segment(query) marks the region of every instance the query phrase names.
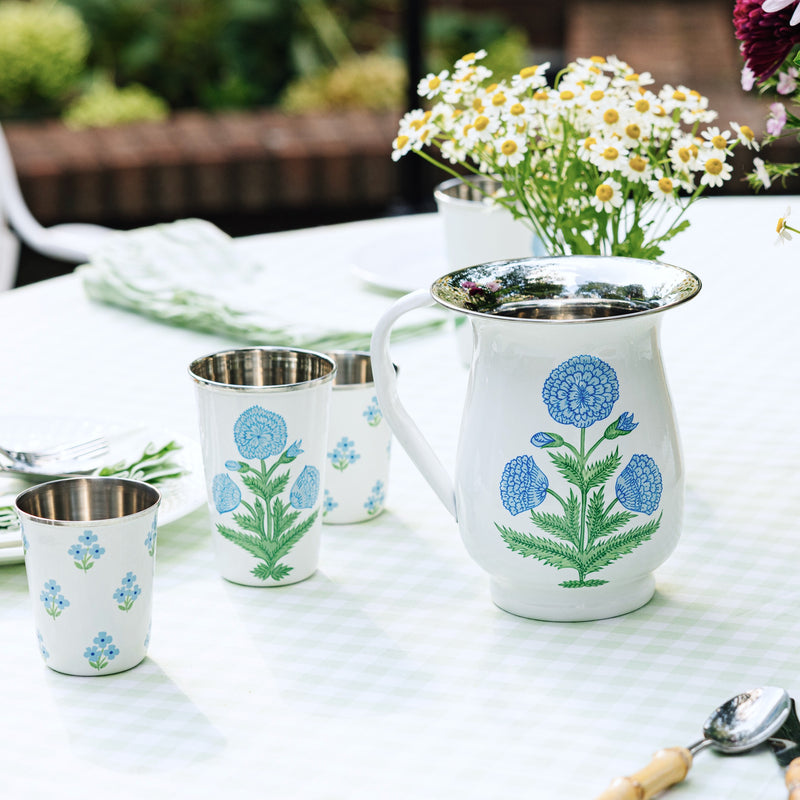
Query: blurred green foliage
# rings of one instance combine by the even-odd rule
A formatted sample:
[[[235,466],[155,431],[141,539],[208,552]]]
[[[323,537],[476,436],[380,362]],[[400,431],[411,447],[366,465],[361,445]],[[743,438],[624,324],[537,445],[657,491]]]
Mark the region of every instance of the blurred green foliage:
[[[170,109],[165,101],[139,84],[131,84],[122,88],[116,87],[106,76],[99,76],[67,109],[61,117],[67,126],[74,129],[109,126],[144,120],[155,121],[165,119],[169,114]]]
[[[80,16],[69,7],[50,2],[23,2],[19,0],[3,0],[0,4],[0,114],[19,115],[53,113],[58,110],[85,69],[90,46],[89,33]]]

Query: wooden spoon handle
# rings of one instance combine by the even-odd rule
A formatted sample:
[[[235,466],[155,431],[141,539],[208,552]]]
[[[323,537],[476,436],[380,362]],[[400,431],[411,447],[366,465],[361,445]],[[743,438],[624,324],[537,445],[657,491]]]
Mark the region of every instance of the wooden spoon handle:
[[[800,756],[791,761],[786,770],[785,777],[785,782],[786,786],[789,791],[788,800],[800,800]]]
[[[685,779],[692,765],[692,756],[689,750],[683,747],[673,747],[659,750],[647,766],[630,776],[615,779],[607,789],[595,800],[647,800],[667,788]],[[800,792],[795,796],[790,795],[789,800],[800,800]]]

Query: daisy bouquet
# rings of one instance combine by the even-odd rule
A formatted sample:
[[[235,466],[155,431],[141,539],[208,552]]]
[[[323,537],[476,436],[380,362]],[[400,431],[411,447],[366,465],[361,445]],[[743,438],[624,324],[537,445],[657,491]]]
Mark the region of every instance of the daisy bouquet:
[[[707,98],[685,86],[654,88],[650,73],[639,73],[615,56],[579,59],[567,65],[549,86],[546,74],[550,64],[526,67],[509,79],[497,79],[480,63],[487,53],[482,50],[459,58],[453,69],[426,75],[417,88],[429,105],[403,115],[393,146],[394,161],[413,152],[468,183],[471,175],[488,174],[503,186],[491,199],[525,221],[551,254],[596,254],[651,258],[661,256],[664,243],[689,226],[685,212],[708,187],[721,187],[732,175],[731,156],[737,146],[759,147],[751,127],[732,122],[727,130],[711,125],[717,114],[708,108]]]

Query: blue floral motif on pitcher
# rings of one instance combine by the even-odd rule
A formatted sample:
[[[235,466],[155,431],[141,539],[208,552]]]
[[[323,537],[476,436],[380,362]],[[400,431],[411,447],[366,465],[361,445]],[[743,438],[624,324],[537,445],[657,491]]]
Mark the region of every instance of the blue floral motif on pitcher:
[[[520,531],[496,522],[496,527],[509,549],[523,556],[538,560],[556,569],[574,569],[579,574],[577,580],[565,580],[560,585],[567,588],[600,586],[608,580],[587,577],[628,554],[651,538],[660,526],[661,516],[652,517],[659,507],[663,488],[661,471],[652,456],[642,453],[634,454],[616,477],[614,499],[607,500],[605,488],[623,464],[618,446],[602,457],[600,446],[634,433],[639,425],[631,411],[624,411],[592,442],[587,440],[588,429],[610,416],[620,396],[618,375],[611,365],[594,355],[580,354],[557,365],[543,382],[542,397],[550,417],[557,423],[580,429],[578,442],[571,442],[567,431],[536,431],[530,438],[530,443],[539,450],[546,451],[555,472],[571,486],[568,493],[554,487],[542,467],[528,453],[515,456],[505,464],[499,481],[499,493],[504,508],[513,516],[528,512],[530,522],[540,533]],[[553,511],[535,511],[547,501],[549,496],[554,502]],[[635,525],[629,525],[641,514],[652,518]]]

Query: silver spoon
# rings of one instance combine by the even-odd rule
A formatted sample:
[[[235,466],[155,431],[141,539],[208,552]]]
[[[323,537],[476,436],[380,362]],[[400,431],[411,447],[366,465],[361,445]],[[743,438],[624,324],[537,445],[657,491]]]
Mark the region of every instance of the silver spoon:
[[[647,800],[667,788],[685,779],[692,765],[694,755],[710,746],[726,754],[742,753],[764,743],[779,730],[792,712],[792,700],[785,690],[773,687],[762,687],[735,696],[715,710],[707,719],[703,728],[703,738],[688,747],[673,747],[659,750],[647,766],[633,775],[615,779],[604,793],[595,800]]]

